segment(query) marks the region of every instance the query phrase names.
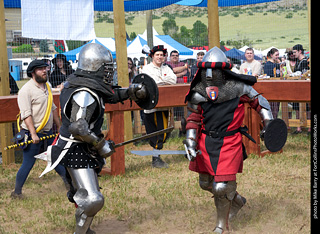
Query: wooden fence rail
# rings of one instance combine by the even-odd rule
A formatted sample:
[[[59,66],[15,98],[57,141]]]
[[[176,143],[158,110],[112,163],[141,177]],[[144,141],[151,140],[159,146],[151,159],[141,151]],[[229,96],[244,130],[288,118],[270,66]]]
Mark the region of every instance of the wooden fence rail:
[[[287,102],[311,102],[311,91],[310,93],[311,83],[309,80],[262,80],[257,82],[254,86],[255,89],[270,101]],[[124,104],[119,103],[115,104],[107,104],[105,110],[106,112],[110,113],[110,121],[109,138],[113,140],[116,144],[124,141],[124,111],[140,110],[140,108],[133,102],[131,107],[130,105],[130,101],[125,101]],[[162,86],[159,87],[159,101],[157,107],[170,107],[185,106],[184,99],[189,88],[189,84],[176,84],[178,85]],[[249,132],[257,142],[257,144],[250,142],[244,138],[244,142],[248,153],[255,153],[260,155],[260,140],[259,136],[260,130],[260,116],[247,105],[244,123],[249,127]],[[15,121],[17,113],[19,112],[17,102],[17,96],[2,96],[0,99],[1,112],[0,110],[0,123],[11,122]],[[103,172],[114,175],[125,174],[125,162],[124,147],[119,147],[111,157],[111,168],[104,168]],[[59,108],[59,94],[54,94],[54,102]],[[5,146],[1,146],[2,150]]]

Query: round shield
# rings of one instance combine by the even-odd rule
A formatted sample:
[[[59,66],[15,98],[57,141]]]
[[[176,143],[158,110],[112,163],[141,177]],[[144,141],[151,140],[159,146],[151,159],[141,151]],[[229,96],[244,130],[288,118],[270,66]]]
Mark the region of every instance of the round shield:
[[[264,141],[267,149],[272,152],[276,152],[282,149],[286,142],[287,138],[287,127],[284,121],[280,119],[274,119],[274,120],[270,122],[265,131],[264,137]]]
[[[158,101],[159,93],[157,85],[154,80],[154,79],[149,76],[149,75],[142,73],[136,76],[135,76],[132,82],[133,83],[140,83],[144,85],[145,85],[147,92],[147,97],[144,99],[136,101],[137,105],[142,108],[148,110],[152,109],[157,105]]]

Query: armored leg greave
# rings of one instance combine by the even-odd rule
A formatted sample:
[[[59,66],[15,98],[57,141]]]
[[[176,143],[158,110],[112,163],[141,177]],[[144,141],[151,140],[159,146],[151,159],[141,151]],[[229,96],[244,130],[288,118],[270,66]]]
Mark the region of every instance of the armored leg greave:
[[[246,201],[246,199],[242,196],[236,192],[236,194],[233,200],[232,201],[231,210],[230,208],[229,218],[230,220],[237,215],[238,211],[245,205]]]
[[[215,178],[211,175],[207,174],[203,174],[199,173],[199,184],[202,189],[210,192],[211,193],[212,193],[213,179]]]
[[[104,202],[104,198],[99,189],[98,181],[97,176],[94,170],[90,168],[82,169],[78,169],[68,168],[68,171],[72,179],[73,184],[77,191],[73,197],[74,200],[78,206],[76,210],[75,216],[76,220],[76,227],[75,234],[85,234],[89,228],[92,222],[93,218],[96,214],[103,206]]]
[[[238,212],[242,208],[246,202],[246,199],[240,195],[236,191],[236,181],[220,182],[214,182],[214,176],[207,174],[203,174],[199,173],[199,184],[202,189],[208,191],[214,195],[214,199],[217,211],[217,224],[215,229],[215,233],[223,233],[223,231],[228,229],[228,220],[234,217]]]
[[[216,233],[223,233],[224,230],[228,230],[228,219],[231,206],[233,200],[236,194],[236,181],[228,181],[226,182],[213,182],[213,189],[214,199],[217,211],[217,220],[216,227],[214,231]]]

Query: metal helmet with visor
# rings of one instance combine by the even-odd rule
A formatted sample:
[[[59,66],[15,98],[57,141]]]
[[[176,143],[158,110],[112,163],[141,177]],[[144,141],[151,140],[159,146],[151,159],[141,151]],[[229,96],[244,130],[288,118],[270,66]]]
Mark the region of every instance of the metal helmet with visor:
[[[112,84],[113,80],[114,68],[113,60],[111,52],[105,47],[103,45],[95,43],[91,43],[84,46],[81,50],[79,54],[78,65],[78,69],[80,69],[82,73],[84,73],[88,75],[92,75],[97,78],[102,78],[105,83]]]

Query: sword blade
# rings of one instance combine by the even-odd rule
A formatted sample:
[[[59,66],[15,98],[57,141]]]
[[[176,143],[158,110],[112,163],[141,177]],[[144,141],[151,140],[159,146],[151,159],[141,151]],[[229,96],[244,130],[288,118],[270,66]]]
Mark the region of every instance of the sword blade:
[[[167,133],[171,132],[174,128],[175,127],[171,127],[169,128],[168,128],[161,130],[148,134],[145,135],[140,137],[136,138],[120,143],[117,144],[113,147],[116,148],[117,148],[121,146],[135,142],[146,139],[159,135],[166,133]]]
[[[160,150],[156,151],[152,150],[147,151],[133,150],[132,149],[131,153],[134,154],[141,156],[157,155],[161,154],[162,155],[184,155],[187,153],[183,150]]]

